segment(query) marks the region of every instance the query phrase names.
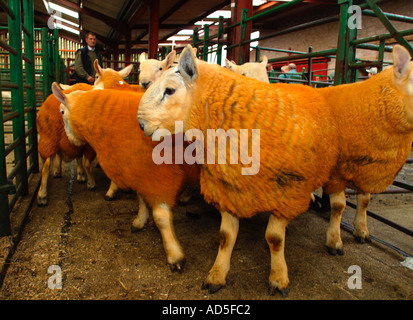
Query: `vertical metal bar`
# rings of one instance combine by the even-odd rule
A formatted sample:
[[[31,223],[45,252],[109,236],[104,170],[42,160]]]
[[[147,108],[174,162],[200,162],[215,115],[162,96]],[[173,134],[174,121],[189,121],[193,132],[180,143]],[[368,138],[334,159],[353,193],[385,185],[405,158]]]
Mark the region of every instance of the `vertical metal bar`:
[[[245,54],[245,50],[242,49],[242,43],[245,39],[246,41],[247,29],[247,24],[246,20],[248,19],[248,9],[243,8],[241,11],[240,30],[239,44],[238,57],[238,63],[239,65],[243,64],[246,60]]]
[[[256,48],[256,52],[255,61],[257,61],[257,62],[261,60],[261,49],[258,45]]]
[[[203,50],[203,60],[205,61],[209,60],[208,59],[209,44],[207,39],[209,38],[209,26],[204,26],[204,33]]]
[[[380,43],[379,49],[378,60],[380,61],[380,65],[378,67],[378,72],[381,72],[383,69],[383,65],[385,49],[385,40],[381,40]]]
[[[312,59],[311,55],[308,59],[308,85],[311,86],[312,82]],[[312,47],[309,47],[308,52],[310,54],[312,53],[313,49]]]
[[[9,26],[10,44],[16,51],[16,55],[10,54],[10,80],[17,84],[17,88],[11,88],[12,107],[12,111],[17,111],[20,115],[13,120],[13,140],[21,140],[14,150],[15,164],[20,163],[20,168],[16,178],[16,185],[20,185],[21,195],[28,195],[28,190],[27,167],[26,161],[25,128],[23,90],[23,79],[22,56],[22,38],[21,15],[21,0],[10,0],[9,3],[10,8],[15,16],[14,20],[9,17]]]
[[[218,33],[218,37],[217,42],[218,40],[217,53],[217,64],[221,65],[222,61],[222,53],[223,47],[222,42],[224,35],[224,21],[223,16],[220,16],[219,18]]]
[[[198,31],[199,33],[199,28],[197,27],[195,27],[193,33],[193,47],[199,48],[198,47],[199,35]],[[197,55],[199,54],[197,51]]]
[[[49,96],[51,87],[49,84],[50,83],[49,72],[49,66],[48,45],[48,29],[43,27],[41,31],[42,39],[41,43],[42,47],[42,63],[43,91],[43,98],[45,99]]]
[[[358,69],[353,68],[349,68],[350,64],[355,62],[356,58],[356,52],[357,48],[356,45],[351,44],[352,42],[353,41],[357,39],[358,30],[357,28],[353,26],[353,28],[351,28],[347,27],[346,48],[347,56],[346,54],[345,61],[345,83],[352,83],[357,81]],[[350,0],[350,7],[352,4],[352,0]]]
[[[59,51],[59,31],[56,27],[53,31],[53,38],[52,43],[54,62],[53,60],[54,70],[54,80],[60,82],[61,82],[60,76],[61,74],[61,61]]]
[[[9,213],[8,192],[5,190],[0,190],[0,237],[6,236],[11,234]],[[8,181],[7,180],[7,175],[5,154],[4,131],[2,103],[1,95],[0,97],[0,188],[7,185]],[[1,91],[1,81],[0,83],[0,93]]]
[[[33,0],[23,1],[24,11],[24,25],[31,35],[25,35],[25,50],[26,56],[30,59],[31,63],[25,62],[27,84],[28,84],[32,87],[27,90],[26,96],[27,102],[27,107],[33,109],[27,113],[28,129],[34,128],[28,138],[29,147],[32,151],[30,155],[30,164],[32,168],[32,172],[39,172],[39,167],[38,154],[36,118],[36,100],[35,68],[34,43],[34,9]]]
[[[335,74],[334,79],[334,85],[344,84],[345,65],[346,55],[346,42],[348,41],[347,37],[348,23],[348,11],[350,0],[338,0],[338,3],[340,6],[339,31],[336,58]]]

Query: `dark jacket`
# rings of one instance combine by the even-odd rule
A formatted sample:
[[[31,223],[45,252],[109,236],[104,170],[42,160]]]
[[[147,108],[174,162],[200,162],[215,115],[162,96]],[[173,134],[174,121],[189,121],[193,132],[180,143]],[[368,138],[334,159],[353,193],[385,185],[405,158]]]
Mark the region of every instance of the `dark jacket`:
[[[90,75],[92,75],[93,63],[90,58],[88,52],[88,46],[86,46],[82,48],[77,50],[76,55],[79,51],[81,54],[81,58],[84,70]],[[76,83],[89,83],[86,79],[79,77],[75,71],[74,75],[75,74]],[[95,51],[98,61],[99,65],[102,66],[102,57],[100,53],[96,48]]]

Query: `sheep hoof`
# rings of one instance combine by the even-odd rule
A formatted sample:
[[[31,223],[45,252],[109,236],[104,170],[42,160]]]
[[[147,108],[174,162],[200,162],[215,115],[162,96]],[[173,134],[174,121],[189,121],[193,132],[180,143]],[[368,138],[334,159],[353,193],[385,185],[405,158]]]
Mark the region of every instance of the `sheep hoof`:
[[[171,271],[175,272],[176,271],[180,273],[182,273],[186,262],[185,258],[184,258],[172,264],[169,264]]]
[[[337,254],[340,255],[344,255],[344,250],[342,249],[337,249],[329,247],[327,247],[327,250],[330,255],[336,256]]]
[[[115,196],[111,196],[105,195],[104,198],[105,201],[113,201],[115,198]]]
[[[96,190],[96,186],[94,185],[92,186],[87,186],[87,190],[90,191],[95,191]]]
[[[202,285],[202,290],[206,290],[207,289],[209,294],[213,294],[215,293],[224,287],[224,285],[219,284],[215,284],[205,283],[205,281]]]
[[[289,294],[289,292],[287,288],[281,289],[275,286],[270,286],[268,291],[269,293],[269,295],[274,296],[278,291],[282,296],[283,298],[287,298]]]
[[[366,237],[359,236],[355,236],[356,241],[361,244],[368,243],[372,242],[371,241],[371,240],[368,236]]]
[[[143,229],[143,227],[141,228],[136,227],[132,225],[131,228],[131,233],[137,233]]]
[[[53,176],[54,179],[58,179],[62,178],[62,175],[59,173],[55,173]]]
[[[37,200],[37,206],[39,207],[43,207],[47,206],[48,202],[47,201],[47,197],[38,197]]]

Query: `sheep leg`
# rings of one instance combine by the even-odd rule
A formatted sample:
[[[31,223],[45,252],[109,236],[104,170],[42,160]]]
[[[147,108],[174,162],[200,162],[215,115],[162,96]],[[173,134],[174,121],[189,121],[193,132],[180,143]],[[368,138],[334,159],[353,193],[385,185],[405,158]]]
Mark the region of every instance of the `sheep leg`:
[[[43,165],[42,172],[41,182],[37,197],[37,202],[38,206],[46,206],[47,204],[47,184],[50,168],[51,159],[49,156],[44,163]]]
[[[220,244],[218,254],[216,258],[215,262],[204,281],[201,289],[208,289],[209,293],[214,293],[226,285],[226,278],[230,268],[230,261],[232,253],[233,248],[235,244],[238,233],[239,227],[239,219],[227,212],[221,212],[222,217],[220,231]]]
[[[116,192],[120,189],[118,187],[112,180],[110,186],[105,195],[104,200],[108,201],[112,201],[115,197]],[[141,205],[140,207],[139,205],[139,213],[140,211]]]
[[[331,214],[329,226],[327,232],[327,239],[326,244],[328,252],[333,255],[337,254],[342,255],[344,254],[343,248],[343,244],[341,239],[340,230],[340,226],[342,214],[346,206],[346,196],[344,191],[340,191],[340,192],[332,194],[330,196]]]
[[[85,158],[84,165],[84,167],[87,179],[87,189],[91,191],[96,189],[96,184],[93,176],[92,169],[91,161],[87,158]]]
[[[87,178],[86,177],[85,170],[83,164],[83,158],[81,157],[77,158],[76,157],[77,169],[77,179],[78,183],[82,183],[86,182]]]
[[[132,223],[131,232],[134,233],[142,229],[146,223],[148,219],[149,215],[149,210],[142,196],[138,194],[139,208],[138,214],[137,216]],[[117,187],[114,183],[113,184]]]
[[[269,278],[269,294],[274,295],[278,289],[284,298],[288,296],[287,286],[289,285],[288,270],[284,255],[285,239],[285,232],[288,221],[287,219],[278,217],[271,213],[268,223],[265,236],[268,245],[269,245],[271,256],[271,272]]]
[[[56,153],[53,158],[53,177],[56,178],[61,178],[62,165],[62,161],[61,157],[59,153]]]
[[[355,238],[361,243],[370,242],[368,227],[367,229],[367,207],[370,200],[370,194],[368,193],[357,194],[357,208],[355,218],[353,223],[355,228],[354,233]]]
[[[165,204],[161,204],[159,205],[155,205],[153,209],[153,215],[155,223],[160,231],[163,242],[163,244],[167,257],[167,261],[170,266],[172,271],[182,271],[185,263],[185,259],[184,254],[180,245],[176,237],[173,226],[173,221],[172,212],[170,208]]]

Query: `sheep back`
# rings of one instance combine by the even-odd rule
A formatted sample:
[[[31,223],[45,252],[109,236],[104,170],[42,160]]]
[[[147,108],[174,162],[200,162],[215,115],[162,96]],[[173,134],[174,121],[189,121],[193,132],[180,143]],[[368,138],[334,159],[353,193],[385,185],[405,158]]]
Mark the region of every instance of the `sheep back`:
[[[220,211],[227,211],[241,217],[249,217],[259,212],[270,211],[277,215],[290,219],[307,209],[310,201],[310,193],[328,181],[330,172],[337,159],[338,151],[335,147],[336,131],[332,122],[330,112],[323,97],[318,94],[315,89],[298,85],[271,85],[241,76],[226,70],[198,62],[199,72],[192,98],[196,106],[191,113],[192,127],[203,128],[204,135],[208,128],[228,130],[232,128],[249,130],[249,149],[251,153],[251,137],[252,129],[260,129],[260,171],[255,175],[240,175],[242,164],[229,164],[230,147],[227,143],[227,165],[205,164],[201,166],[201,191],[208,202],[213,203]]]

